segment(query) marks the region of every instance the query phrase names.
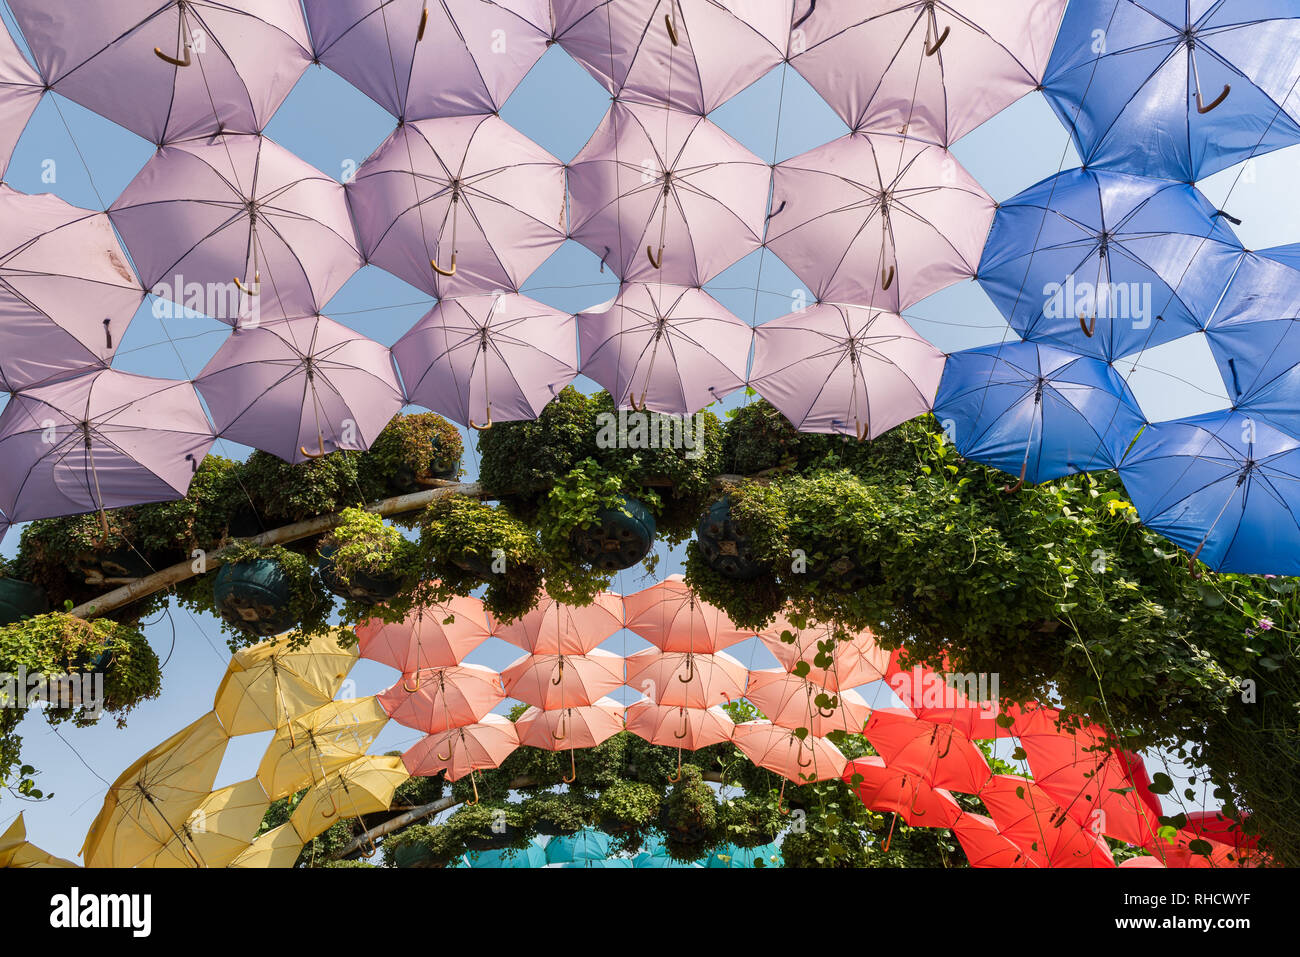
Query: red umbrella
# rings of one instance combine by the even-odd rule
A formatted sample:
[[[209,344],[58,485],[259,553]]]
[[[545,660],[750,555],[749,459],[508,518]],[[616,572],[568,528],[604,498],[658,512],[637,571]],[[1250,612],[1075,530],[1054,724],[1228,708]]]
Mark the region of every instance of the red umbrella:
[[[401,623],[387,623],[379,618],[372,618],[356,627],[361,657],[389,665],[408,675],[430,668],[445,668],[458,665],[492,633],[480,600],[468,597],[456,597],[447,603],[417,607]]]
[[[780,669],[751,670],[745,697],[755,705],[776,725],[792,729],[807,728],[812,735],[823,737],[832,731],[860,733],[871,712],[864,699],[851,690],[838,693],[827,691],[805,679],[791,675]]]
[[[547,710],[577,706],[587,706],[623,685],[624,658],[605,651],[594,650],[585,655],[524,655],[502,671],[502,677],[507,693],[521,701]]]
[[[1029,858],[1010,840],[998,832],[995,821],[983,815],[966,812],[950,827],[967,857],[972,868],[1005,868],[1034,866]]]
[[[479,722],[505,697],[500,676],[494,671],[478,665],[460,665],[455,667],[424,669],[416,673],[413,691],[405,678],[378,696],[379,703],[391,719],[405,726],[433,734]]]
[[[1010,775],[994,775],[979,794],[1000,832],[1017,846],[1033,864],[1042,867],[1114,867],[1114,860],[1103,837],[1072,821],[1043,789],[1027,778]]]
[[[664,652],[696,652],[713,653],[754,636],[754,631],[739,628],[719,609],[699,599],[678,574],[624,598],[628,628]]]
[[[493,634],[533,654],[557,655],[585,655],[623,627],[623,605],[620,596],[610,593],[599,593],[590,605],[582,606],[563,605],[546,596],[524,616],[509,623],[503,623],[494,616],[488,615]]]
[[[853,778],[860,775],[861,779],[856,786],[858,796],[868,808],[878,811],[892,812],[900,816],[908,826],[939,827],[952,827],[963,812],[948,791],[931,787],[920,775],[899,771],[886,766],[884,758],[874,756],[850,761],[841,776],[848,783],[853,784]]]
[[[981,751],[952,726],[917,719],[911,715],[892,710],[877,709],[871,715],[864,732],[871,744],[892,770],[919,775],[931,786],[977,794],[993,773]]]
[[[706,708],[742,697],[748,678],[748,672],[744,665],[728,654],[662,653],[655,649],[646,649],[627,657],[627,685],[660,705],[673,707]]]

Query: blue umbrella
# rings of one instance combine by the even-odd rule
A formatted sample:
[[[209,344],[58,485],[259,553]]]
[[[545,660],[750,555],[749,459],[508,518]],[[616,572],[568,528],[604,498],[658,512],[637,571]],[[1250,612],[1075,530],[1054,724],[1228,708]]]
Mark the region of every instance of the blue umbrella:
[[[542,868],[548,863],[545,847],[534,840],[529,846],[521,850],[517,849],[509,852],[502,850],[492,850],[468,854],[463,858],[464,866],[477,869],[525,869]]]
[[[782,867],[782,859],[779,846],[774,843],[747,849],[742,849],[732,845],[725,845],[719,848],[710,855],[706,867],[711,868],[754,868],[760,866],[757,862],[761,861],[763,867]]]
[[[1017,342],[963,351],[951,356],[938,392],[935,414],[963,456],[1020,476],[1020,480],[1037,483],[1080,472],[1115,467],[1145,422],[1129,386],[1108,363],[1037,343]]]
[[[1300,0],[1071,0],[1042,85],[1054,110],[1071,131],[1085,165],[1153,175],[1190,183],[1253,156],[1300,142],[1300,99],[1295,96],[1294,52],[1300,45]]]
[[[587,829],[571,835],[565,835],[552,838],[546,848],[546,861],[551,864],[590,861],[602,861],[610,855],[610,839],[609,835],[599,831]]]
[[[1242,412],[1226,411],[1148,426],[1118,470],[1143,522],[1193,554],[1217,571],[1257,574],[1297,575],[1300,567],[1300,441]]]
[[[634,868],[634,861],[630,858],[607,858],[599,860],[584,860],[567,862],[561,865],[562,868]]]
[[[978,279],[1013,328],[1027,339],[1048,341],[1081,354],[1114,360],[1201,330],[1223,292],[1242,253],[1241,244],[1209,201],[1194,186],[1119,173],[1083,169],[1063,172],[1028,189],[1000,206],[980,266]]]

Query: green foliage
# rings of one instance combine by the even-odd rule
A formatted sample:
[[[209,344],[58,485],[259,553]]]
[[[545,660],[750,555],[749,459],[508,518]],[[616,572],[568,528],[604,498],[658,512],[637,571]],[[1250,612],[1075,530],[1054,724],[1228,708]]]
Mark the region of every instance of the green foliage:
[[[701,770],[696,765],[683,765],[680,781],[672,784],[663,802],[662,826],[666,851],[672,859],[684,862],[698,861],[724,840],[727,833],[713,789],[704,782]]]
[[[430,412],[396,416],[384,429],[359,461],[359,480],[367,498],[376,499],[419,491],[431,480],[456,477],[460,472],[460,462],[463,455],[463,442],[457,428],[442,417]]]
[[[348,506],[363,504],[366,497],[359,480],[360,454],[352,451],[342,450],[296,464],[290,464],[269,453],[254,451],[240,469],[240,480],[251,495],[257,512],[268,528],[300,521],[313,516],[337,512]]]
[[[571,386],[567,386],[544,409],[534,421],[499,423],[479,434],[480,482],[489,492],[507,497],[526,516],[530,502],[535,510],[537,496],[548,491],[557,476],[566,475],[581,459],[596,456],[596,433],[591,400]]]

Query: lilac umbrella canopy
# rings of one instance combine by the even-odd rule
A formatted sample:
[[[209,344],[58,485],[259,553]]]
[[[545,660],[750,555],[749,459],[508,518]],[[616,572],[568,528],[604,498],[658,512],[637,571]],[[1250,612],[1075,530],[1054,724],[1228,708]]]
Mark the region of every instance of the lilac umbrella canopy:
[[[210,316],[237,325],[262,319],[315,314],[362,265],[342,185],[263,136],[228,135],[164,147],[150,160],[108,211],[148,289],[165,298],[182,301],[182,286],[196,283],[208,290]]]
[[[878,134],[851,134],[776,166],[768,246],[823,301],[842,302],[899,311],[952,284],[974,277],[995,213],[995,203],[948,151],[916,140]]]
[[[29,196],[0,184],[0,388],[12,390],[28,387],[58,376],[107,365],[144,296],[113,231],[107,215],[69,205],[52,194]]]
[[[44,83],[23,56],[4,25],[0,22],[0,178],[4,174],[13,151],[44,91]]]
[[[298,0],[122,0],[94,3],[76,0],[14,0],[9,4],[42,72],[52,89],[157,144],[217,132],[261,132],[311,61],[306,26]]]
[[[673,414],[691,414],[717,401],[743,386],[753,333],[751,328],[701,289],[657,283],[627,283],[607,312],[581,314],[577,319],[582,361],[581,372],[607,388],[617,405]]]
[[[768,0],[757,4],[739,0],[552,0],[556,41],[619,99],[672,107],[703,116],[784,61],[790,32],[793,0]]]
[[[577,354],[573,317],[518,294],[472,296],[443,300],[392,348],[410,400],[470,426],[484,427],[494,421],[534,420],[545,405],[577,375]]]
[[[871,440],[904,422],[931,409],[944,369],[946,356],[913,331],[900,316],[879,310],[850,306],[820,304],[759,326],[755,333],[755,354],[750,384],[801,431],[850,435]]]
[[[1014,3],[992,3],[987,0],[820,0],[799,0],[800,22],[792,47],[792,64],[830,104],[851,129],[901,133],[946,147],[1040,85],[1068,0],[1020,0]]]
[[[390,0],[304,0],[318,60],[334,70],[399,119],[404,121],[496,112],[547,49],[550,19],[547,0]]]
[[[209,407],[220,436],[269,452],[293,464],[325,454],[327,446],[365,450],[402,406],[403,400],[389,349],[321,315],[271,321],[257,327],[234,331],[194,382]]]
[[[185,495],[195,471],[215,440],[192,383],[148,377],[106,369],[16,393],[0,416],[0,460],[6,463],[0,478],[0,509],[13,522],[177,499]]]
[[[598,255],[623,280],[653,280],[699,286],[761,246],[770,184],[770,168],[706,118],[660,108],[616,101],[596,132],[569,166],[571,236]]]
[[[362,166],[347,192],[367,260],[435,296],[517,289],[565,240],[565,177],[563,164],[495,115],[481,115],[404,123]]]

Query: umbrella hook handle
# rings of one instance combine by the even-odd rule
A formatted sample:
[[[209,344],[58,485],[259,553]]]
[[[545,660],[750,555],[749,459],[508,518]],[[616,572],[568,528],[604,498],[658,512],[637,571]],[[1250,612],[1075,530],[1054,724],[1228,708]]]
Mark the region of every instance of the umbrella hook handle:
[[[251,298],[255,298],[260,295],[260,288],[261,284],[260,277],[260,271],[256,271],[253,283],[247,285],[237,277],[234,278],[234,282],[239,290]]]
[[[1090,320],[1081,312],[1078,317],[1081,328],[1083,332],[1088,338],[1092,338],[1095,334],[1097,322],[1097,316],[1093,315]]]
[[[575,753],[574,749],[570,748],[571,764],[571,771],[570,776],[562,778],[563,782],[567,784],[573,783],[577,778]]]
[[[1002,491],[1008,495],[1017,493],[1024,487],[1026,479],[1028,460],[1026,457],[1021,470],[1018,480],[1015,485],[1010,485],[1004,486]]]
[[[556,730],[552,731],[552,738],[556,741],[564,741],[567,737],[567,731],[564,726],[565,719],[567,712],[566,714],[562,714],[560,719],[556,726]]]
[[[665,22],[670,40],[673,47],[679,46],[679,36],[676,29],[674,21],[676,4],[674,0],[669,0],[669,10],[665,17]]]
[[[476,806],[481,800],[478,790],[474,773],[471,769],[470,777],[474,795],[474,801],[466,801],[466,806]]]
[[[339,809],[332,790],[327,789],[326,792],[331,804],[331,810],[327,813],[322,810],[322,817],[327,819],[336,816],[338,813]]]
[[[865,426],[860,422],[855,423],[855,434],[858,442],[860,443],[866,440],[866,439],[870,433],[870,425],[869,421]]]
[[[105,318],[103,321],[106,339],[106,348],[111,349],[113,348],[113,341],[111,328],[111,318]]]
[[[404,677],[403,681],[403,690],[410,694],[418,691],[421,685],[420,671],[418,669],[415,673],[415,683],[413,687],[408,685]]]
[[[792,32],[797,29],[812,16],[816,9],[817,0],[811,0],[809,9],[804,15],[794,22],[791,28]]]
[[[896,274],[896,268],[892,265],[887,272],[882,271],[882,291],[888,291],[893,285]]]
[[[642,394],[639,406],[635,394],[634,388],[629,394],[627,402],[634,412],[646,412],[645,400],[648,389],[648,382],[647,389]]]
[[[937,756],[937,760],[942,760],[947,757],[951,749],[954,735],[950,730],[946,745],[943,752]]]
[[[694,680],[695,674],[695,668],[693,655],[688,654],[686,657],[686,676],[677,675],[678,680],[683,684],[687,684]]]
[[[167,63],[180,68],[189,67],[192,63],[191,44],[187,36],[185,16],[185,8],[183,4],[178,4],[179,19],[178,28],[178,52],[183,54],[183,59],[171,56],[165,53],[158,47],[154,48],[155,56]]]
[[[1231,85],[1226,83],[1223,92],[1212,102],[1208,106],[1204,104],[1202,95],[1199,90],[1196,94],[1196,100],[1198,112],[1203,115],[1211,112],[1223,103],[1227,98],[1231,91]]]
[[[689,732],[689,718],[684,707],[680,709],[682,718],[681,733],[674,732],[674,737],[679,740],[686,738]]]
[[[782,816],[789,816],[791,810],[784,804],[784,792],[786,785],[785,779],[783,778],[777,801],[777,811]]]
[[[658,256],[657,260],[653,246],[647,246],[647,255],[651,264],[656,270],[660,270],[662,267],[664,247],[660,246],[658,250]]]
[[[491,429],[493,424],[490,404],[487,405],[487,420],[482,424],[476,424],[472,419],[468,420],[468,425],[473,429],[477,431],[485,431]]]
[[[429,11],[427,5],[423,9],[421,20],[417,32],[416,42],[419,43],[424,39],[429,17]]]
[[[558,664],[555,676],[550,682],[552,686],[558,686],[562,683],[564,674],[564,660],[563,656],[559,656]]]
[[[309,459],[318,459],[323,457],[327,454],[323,442],[323,435],[318,432],[318,451],[309,451],[305,446],[300,446],[300,452]]]
[[[926,56],[931,57],[935,56],[940,50],[951,32],[951,26],[947,26],[935,44],[931,46],[927,38],[925,49]]]
[[[450,262],[450,270],[442,269],[435,260],[431,258],[430,263],[435,272],[444,277],[450,278],[456,275],[457,267],[457,254],[453,251]]]

